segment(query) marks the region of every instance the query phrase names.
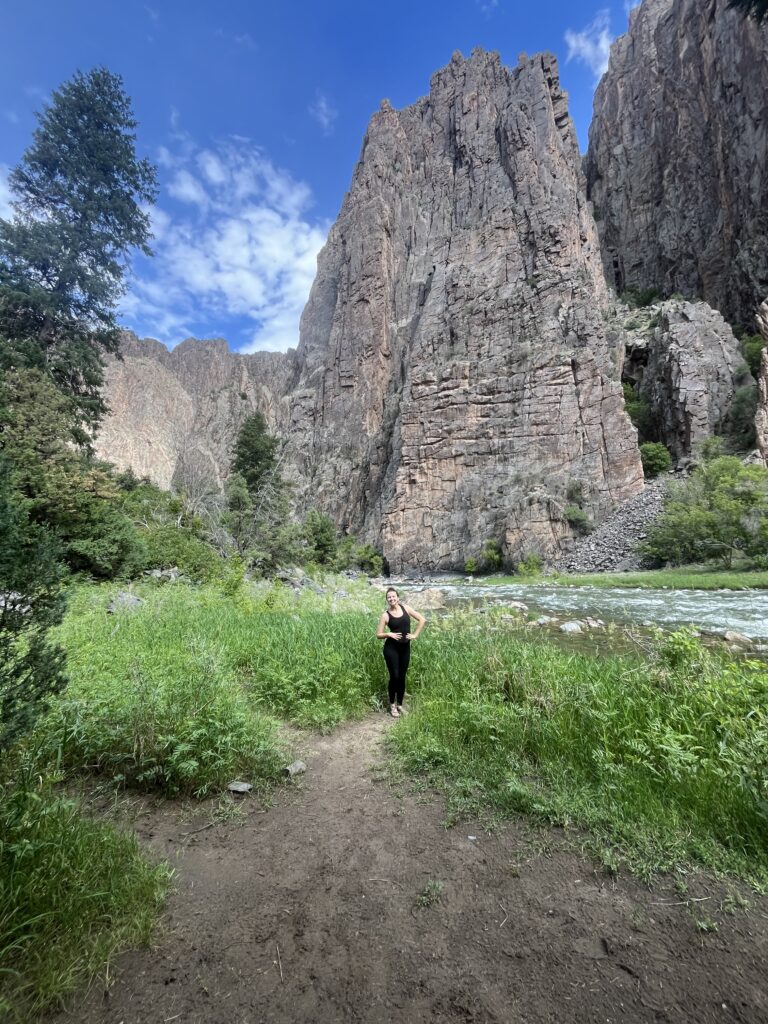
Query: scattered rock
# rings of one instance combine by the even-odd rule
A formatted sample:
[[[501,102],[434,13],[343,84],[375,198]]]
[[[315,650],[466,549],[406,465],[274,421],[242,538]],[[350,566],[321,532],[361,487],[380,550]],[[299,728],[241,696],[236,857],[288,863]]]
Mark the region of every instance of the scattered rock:
[[[243,781],[232,781],[227,788],[232,793],[241,795],[249,793],[253,788],[251,784]]]
[[[543,615],[535,620],[534,624],[538,626],[543,626],[548,625],[557,621],[555,617]]]
[[[177,582],[186,578],[179,568],[174,566],[166,569],[158,569],[148,570],[145,574],[148,578],[170,582]]]
[[[511,610],[515,610],[524,613],[528,611],[528,605],[523,602],[518,601],[505,602],[505,608]]]
[[[728,630],[723,635],[724,640],[730,644],[747,647],[752,647],[752,641],[746,636],[736,631]]]
[[[144,603],[140,598],[135,595],[124,591],[117,593],[110,603],[107,609],[108,613],[113,614],[125,611],[130,611],[135,609]]]
[[[578,621],[568,621],[561,624],[559,628],[562,632],[572,634],[583,633],[582,623]]]
[[[284,774],[289,777],[292,777],[306,772],[306,765],[302,760],[297,760],[285,767]]]
[[[600,629],[605,627],[605,623],[603,620],[597,619],[591,617],[587,617],[584,622],[588,628],[593,629]]]
[[[413,604],[418,606],[417,611],[444,609],[446,606],[443,592],[436,588],[428,588],[417,595],[413,600]]]

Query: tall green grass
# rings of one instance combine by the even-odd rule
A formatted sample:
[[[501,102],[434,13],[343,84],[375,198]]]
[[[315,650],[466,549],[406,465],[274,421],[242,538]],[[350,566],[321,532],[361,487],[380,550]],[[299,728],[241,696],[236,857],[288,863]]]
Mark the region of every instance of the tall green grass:
[[[65,767],[98,772],[119,783],[166,792],[203,795],[244,774],[254,784],[273,782],[285,761],[272,714],[309,727],[329,728],[347,718],[361,715],[378,701],[384,677],[379,643],[374,638],[376,621],[372,612],[331,612],[326,601],[315,597],[305,611],[284,588],[270,588],[251,597],[245,592],[231,596],[214,587],[178,586],[138,589],[144,602],[139,608],[110,615],[106,610],[114,588],[89,586],[73,595],[68,615],[57,634],[67,652],[70,685],[53,707],[42,728],[49,751]]]
[[[424,634],[415,711],[390,734],[395,756],[406,769],[447,785],[456,806],[507,813],[524,812],[546,821],[588,829],[609,858],[625,859],[645,875],[690,861],[768,882],[768,671],[763,663],[722,658],[706,651],[684,630],[659,642],[651,658],[573,656],[545,643],[515,637],[488,624],[474,628],[434,627]]]
[[[0,784],[0,1019],[11,1024],[25,1023],[75,989],[82,980],[102,967],[118,950],[147,942],[171,876],[166,866],[153,866],[141,857],[135,837],[88,818],[76,802],[56,796],[49,790],[37,788],[28,777],[22,784]]]

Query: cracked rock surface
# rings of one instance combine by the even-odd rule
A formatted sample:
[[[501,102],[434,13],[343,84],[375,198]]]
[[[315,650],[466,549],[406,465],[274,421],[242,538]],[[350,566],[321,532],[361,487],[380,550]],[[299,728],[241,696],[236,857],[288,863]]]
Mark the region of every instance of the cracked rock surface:
[[[768,292],[768,31],[728,6],[728,0],[646,0],[630,13],[629,30],[612,44],[608,70],[597,88],[585,167],[590,195],[600,230],[606,274],[619,291],[630,285],[704,299],[733,322],[752,324],[755,309]]]

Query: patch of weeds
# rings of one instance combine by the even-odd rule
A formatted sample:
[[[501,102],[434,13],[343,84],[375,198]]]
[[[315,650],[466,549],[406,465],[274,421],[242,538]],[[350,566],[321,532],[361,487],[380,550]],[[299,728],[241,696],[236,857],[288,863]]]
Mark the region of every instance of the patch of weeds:
[[[418,895],[415,902],[415,906],[419,909],[425,909],[431,907],[440,900],[443,890],[443,883],[435,880],[429,880],[422,891]]]
[[[698,931],[705,933],[714,933],[718,932],[718,923],[706,916],[695,919],[695,925]]]
[[[745,898],[742,894],[735,891],[729,891],[720,904],[720,909],[725,913],[734,914],[738,911],[745,911],[749,909],[751,905],[749,900]]]
[[[212,822],[216,824],[225,823],[236,823],[242,825],[247,820],[247,816],[241,802],[236,801],[232,796],[227,795],[221,797],[213,809],[210,816]]]

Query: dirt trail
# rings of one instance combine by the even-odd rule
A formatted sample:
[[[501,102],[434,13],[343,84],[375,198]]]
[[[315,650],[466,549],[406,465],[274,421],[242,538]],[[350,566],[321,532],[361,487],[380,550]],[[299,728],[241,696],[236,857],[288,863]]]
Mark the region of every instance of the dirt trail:
[[[614,881],[574,854],[546,849],[519,824],[489,836],[471,824],[445,830],[440,800],[395,792],[374,771],[383,762],[382,735],[397,724],[381,714],[341,728],[331,736],[300,738],[308,768],[299,786],[286,787],[267,811],[247,799],[245,824],[225,823],[182,837],[207,819],[181,820],[177,804],[146,811],[136,824],[140,837],[178,867],[177,888],[169,903],[153,950],[126,953],[111,970],[110,988],[98,985],[57,1018],[57,1024],[246,1024],[482,1022],[585,1022],[750,1022],[768,1022],[768,926],[764,904],[729,915],[719,910],[724,888],[699,882],[694,894],[702,901],[686,907],[670,885],[648,890],[633,880]],[[439,899],[425,908],[416,904],[429,882],[443,883]],[[717,933],[702,933],[695,917],[717,919]]]

